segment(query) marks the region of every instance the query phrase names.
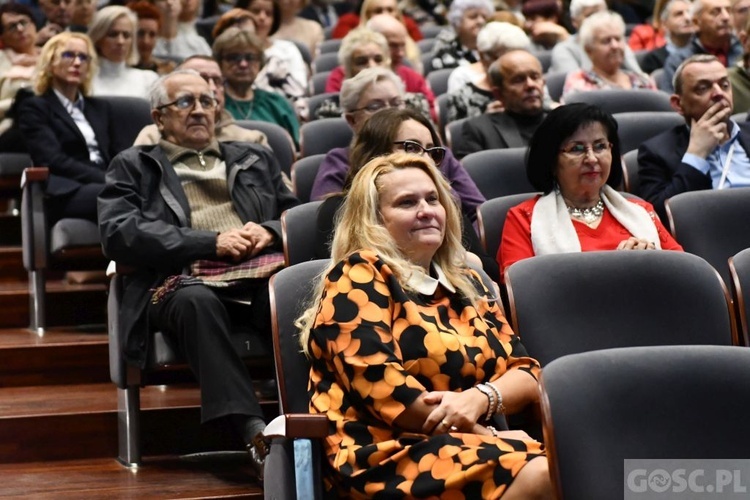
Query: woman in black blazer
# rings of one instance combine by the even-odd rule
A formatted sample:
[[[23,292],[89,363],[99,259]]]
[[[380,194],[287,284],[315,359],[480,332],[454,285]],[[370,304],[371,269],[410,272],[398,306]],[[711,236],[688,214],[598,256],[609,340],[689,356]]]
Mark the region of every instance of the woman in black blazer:
[[[91,89],[91,80],[96,70],[96,54],[92,42],[84,33],[63,32],[50,39],[44,46],[39,60],[34,88],[36,96],[25,99],[19,106],[18,124],[25,137],[34,165],[49,167],[50,175],[46,189],[48,212],[53,222],[64,217],[84,218],[97,222],[96,198],[103,187],[106,168],[113,156],[129,145],[119,143],[115,136],[112,115],[107,101],[86,97]]]

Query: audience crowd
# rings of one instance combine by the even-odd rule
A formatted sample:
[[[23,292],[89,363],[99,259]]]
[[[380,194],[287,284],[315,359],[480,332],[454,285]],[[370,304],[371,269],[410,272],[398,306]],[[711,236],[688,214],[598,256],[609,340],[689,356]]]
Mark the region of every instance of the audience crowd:
[[[597,250],[683,250],[667,229],[667,199],[682,192],[750,186],[750,58],[749,2],[724,0],[657,0],[653,2],[517,0],[241,0],[209,10],[198,0],[134,0],[129,3],[85,0],[11,0],[0,5],[0,152],[26,152],[34,165],[50,168],[45,198],[52,221],[71,216],[99,222],[105,255],[135,271],[126,284],[122,321],[128,329],[128,360],[142,364],[148,346],[138,332],[159,327],[182,350],[201,385],[203,421],[227,423],[247,447],[259,477],[267,449],[261,435],[265,424],[250,378],[228,339],[234,322],[250,317],[260,336],[270,334],[267,281],[283,264],[281,214],[304,199],[321,200],[315,256],[333,259],[299,323],[304,331],[302,348],[312,361],[310,411],[329,416],[327,488],[346,494],[444,494],[480,491],[507,498],[547,498],[550,492],[544,446],[524,433],[496,429],[480,418],[538,404],[535,388],[540,368],[507,325],[504,314],[465,266],[480,268],[498,284],[509,265],[536,255]],[[488,249],[478,207],[488,201],[466,158],[508,148],[525,149],[528,199],[508,210],[499,248]],[[677,112],[685,124],[655,132],[637,145],[637,169],[624,164],[618,109],[586,102],[605,91],[627,101],[627,112]],[[319,159],[310,193],[299,193],[293,164],[281,164],[269,129],[255,130],[250,120],[271,123],[299,159],[313,143],[332,144]],[[463,446],[474,459],[451,455],[451,473],[420,490],[414,481],[415,453],[440,455]],[[115,99],[149,102],[152,122],[135,137],[120,135],[118,125],[132,118],[115,112]],[[460,365],[450,364],[421,323],[434,323],[441,335],[462,337],[453,351],[465,352]],[[373,321],[365,307],[411,310],[385,327]],[[352,133],[339,137],[323,124],[348,123]],[[345,331],[358,331],[357,350],[341,343]],[[346,288],[362,300],[349,304],[340,294]]]

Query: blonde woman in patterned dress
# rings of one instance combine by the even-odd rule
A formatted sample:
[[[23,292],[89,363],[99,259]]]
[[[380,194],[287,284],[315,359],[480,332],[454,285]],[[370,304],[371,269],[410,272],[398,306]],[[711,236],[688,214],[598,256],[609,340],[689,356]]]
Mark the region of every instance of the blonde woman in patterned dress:
[[[505,414],[512,414],[538,402],[537,383],[539,364],[529,357],[476,273],[464,266],[459,210],[450,194],[450,188],[424,149],[408,146],[404,151],[373,159],[356,175],[340,214],[332,250],[332,263],[317,286],[316,300],[300,319],[302,346],[312,361],[310,380],[311,412],[328,415],[331,426],[324,446],[328,460],[326,488],[352,498],[380,497],[483,498],[524,499],[551,498],[551,485],[543,445],[521,431],[497,430]]]

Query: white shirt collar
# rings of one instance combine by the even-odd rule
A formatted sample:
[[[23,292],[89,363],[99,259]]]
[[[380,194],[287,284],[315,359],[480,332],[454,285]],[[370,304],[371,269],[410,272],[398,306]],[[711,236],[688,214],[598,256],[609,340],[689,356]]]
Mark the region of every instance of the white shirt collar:
[[[411,288],[424,295],[433,295],[437,289],[438,284],[442,284],[444,288],[455,294],[456,290],[455,287],[451,284],[438,264],[433,262],[432,267],[436,273],[437,279],[424,272],[418,271],[414,272],[407,281],[407,285]]]
[[[65,109],[72,114],[74,108],[78,107],[82,112],[84,104],[80,92],[77,94],[75,102],[70,101],[68,98],[56,89],[53,88],[53,90]]]

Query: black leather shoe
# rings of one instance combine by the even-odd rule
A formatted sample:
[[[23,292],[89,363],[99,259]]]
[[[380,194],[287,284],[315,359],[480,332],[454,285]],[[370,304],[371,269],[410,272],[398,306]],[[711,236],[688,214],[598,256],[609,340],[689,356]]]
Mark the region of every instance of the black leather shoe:
[[[252,443],[247,445],[247,450],[250,457],[251,466],[255,473],[259,481],[263,482],[264,476],[264,469],[265,459],[269,452],[270,451],[267,443],[262,433],[258,433],[253,439]]]

